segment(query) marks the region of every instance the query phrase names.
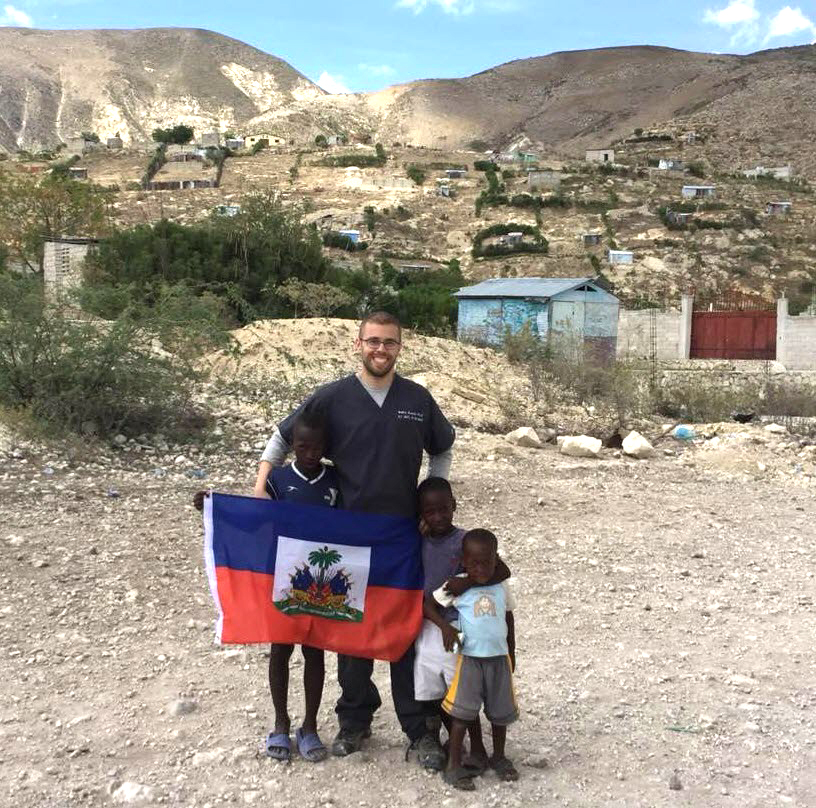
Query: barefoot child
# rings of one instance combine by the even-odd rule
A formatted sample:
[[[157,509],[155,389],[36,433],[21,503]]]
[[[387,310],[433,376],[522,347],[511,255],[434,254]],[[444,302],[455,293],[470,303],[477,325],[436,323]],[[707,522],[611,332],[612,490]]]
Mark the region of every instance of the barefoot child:
[[[452,626],[442,632],[446,650],[453,650],[455,643],[460,645],[454,676],[441,708],[451,716],[450,742],[447,767],[443,775],[446,782],[460,790],[474,790],[473,771],[462,766],[462,749],[465,731],[471,721],[477,720],[482,705],[492,726],[493,754],[488,763],[502,780],[518,780],[518,773],[513,764],[505,755],[506,727],[519,718],[512,682],[512,672],[515,668],[515,638],[513,614],[514,602],[506,582],[491,584],[497,565],[497,538],[488,530],[478,529],[467,532],[462,540],[463,564],[466,574],[476,585],[456,597],[440,587],[425,602],[439,616],[441,607],[455,607],[459,617],[459,632]]]
[[[265,481],[266,493],[270,498],[300,504],[339,507],[339,486],[334,468],[321,464],[326,438],[326,423],[324,414],[316,408],[303,410],[294,423],[292,442],[295,459],[291,464],[272,469]],[[305,706],[303,724],[296,730],[295,737],[298,751],[303,758],[314,763],[325,760],[328,752],[317,734],[317,715],[321,701],[324,682],[324,650],[302,645],[301,649],[304,660],[304,684]],[[289,762],[291,753],[290,722],[288,707],[289,664],[294,645],[273,643],[270,650],[269,683],[275,714],[275,727],[266,738],[266,752],[270,758]],[[194,505],[199,508],[204,496],[201,492],[195,496]]]
[[[450,717],[441,710],[442,701],[452,681],[456,665],[456,656],[445,648],[444,635],[456,631],[449,621],[457,621],[456,608],[450,607],[440,611],[425,604],[422,628],[415,647],[414,677],[415,699],[425,707],[427,732],[420,742],[418,749],[421,765],[434,769],[443,769],[445,762],[445,755],[439,742],[440,725],[443,721],[450,734]],[[462,539],[466,531],[452,524],[456,504],[449,481],[438,477],[429,477],[418,486],[417,493],[423,538],[422,551],[426,598],[453,577],[462,573]],[[480,722],[478,718],[468,726],[470,753],[464,764],[474,775],[483,773],[488,764],[487,753],[483,744]],[[476,582],[457,577],[450,585],[459,595]],[[494,576],[497,583],[509,577],[510,572],[500,559]]]

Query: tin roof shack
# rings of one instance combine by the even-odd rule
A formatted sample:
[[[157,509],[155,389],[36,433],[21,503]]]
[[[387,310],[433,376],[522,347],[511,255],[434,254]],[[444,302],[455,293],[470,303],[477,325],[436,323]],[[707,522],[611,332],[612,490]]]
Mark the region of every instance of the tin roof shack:
[[[528,170],[527,177],[527,183],[528,189],[532,191],[542,189],[551,190],[555,190],[559,189],[564,175],[558,171],[534,169],[536,170]]]
[[[792,203],[788,201],[772,201],[767,203],[766,208],[766,213],[770,215],[786,215],[791,211]]]
[[[450,182],[447,178],[436,178],[436,195],[440,197],[451,198],[455,197],[455,191]]]
[[[688,185],[684,185],[682,188],[681,193],[684,198],[711,198],[715,196],[716,186]]]
[[[634,260],[634,256],[631,251],[621,250],[615,250],[609,249],[607,255],[609,265],[624,265],[633,264]]]
[[[745,177],[753,179],[765,177],[781,180],[790,180],[793,176],[793,171],[790,165],[768,168],[762,166],[758,166],[753,169],[746,170],[742,172]]]
[[[226,138],[224,146],[228,149],[234,151],[244,148],[244,144],[245,140],[243,137],[235,137],[233,138]]]
[[[530,152],[518,151],[516,155],[517,161],[523,165],[527,165],[536,163],[539,161],[539,157],[536,153]]]
[[[244,138],[244,147],[250,149],[262,140],[266,140],[268,146],[279,146],[286,145],[286,141],[285,138],[268,134],[256,134],[254,135],[249,135]]]
[[[583,247],[595,247],[600,245],[602,237],[602,233],[585,233],[581,236]]]
[[[659,170],[675,171],[679,171],[681,172],[686,170],[685,162],[675,158],[660,158],[657,166]]]
[[[82,274],[87,256],[97,243],[95,239],[83,238],[55,238],[44,241],[43,258],[43,278],[46,297],[50,300],[59,300],[66,292],[79,286],[82,281]]]
[[[353,244],[357,244],[360,240],[360,231],[355,229],[342,229],[338,231],[340,236],[344,236],[350,240]]]
[[[467,169],[453,168],[445,169],[445,173],[448,179],[462,179],[466,177],[467,173]]]
[[[108,137],[106,140],[106,148],[110,150],[121,150],[123,147],[123,142],[121,138],[118,133],[112,137]]]
[[[217,168],[195,157],[193,159],[182,162],[168,162],[159,170],[147,185],[147,190],[184,190],[217,187]]]
[[[685,228],[695,215],[690,212],[680,212],[668,209],[665,215],[666,222],[667,224],[677,228]]]
[[[217,215],[225,217],[234,217],[241,213],[241,205],[235,204],[220,204],[215,207],[214,211]]]
[[[70,178],[76,180],[88,180],[88,171],[87,167],[70,166],[68,169],[68,173]]]
[[[347,140],[345,136],[341,134],[331,134],[326,136],[326,141],[328,146],[338,146],[346,144]]]
[[[459,290],[455,295],[459,302],[457,339],[496,346],[501,344],[507,333],[514,334],[526,326],[541,340],[556,350],[602,362],[615,358],[619,301],[592,278],[544,278],[530,277],[491,279]]]
[[[613,149],[586,149],[585,158],[586,162],[614,163],[615,157],[615,153]]]

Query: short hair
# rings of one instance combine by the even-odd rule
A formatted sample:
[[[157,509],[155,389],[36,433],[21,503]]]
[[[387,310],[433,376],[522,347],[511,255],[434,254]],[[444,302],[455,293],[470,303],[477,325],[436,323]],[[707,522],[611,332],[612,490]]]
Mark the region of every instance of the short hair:
[[[359,327],[358,336],[362,337],[364,327],[369,323],[374,323],[380,325],[390,325],[395,326],[398,330],[401,339],[402,331],[402,327],[398,317],[388,312],[379,310],[365,315],[361,322]]]
[[[293,424],[293,431],[299,427],[311,429],[325,433],[327,430],[327,413],[325,407],[313,401],[306,403],[296,415]]]
[[[496,536],[490,531],[486,529],[472,529],[465,534],[462,540],[462,545],[463,553],[468,544],[480,544],[488,547],[494,552],[498,552],[498,541]]]
[[[441,477],[428,477],[419,484],[416,494],[418,503],[424,495],[434,492],[445,492],[453,499],[453,493],[450,483],[445,479]]]

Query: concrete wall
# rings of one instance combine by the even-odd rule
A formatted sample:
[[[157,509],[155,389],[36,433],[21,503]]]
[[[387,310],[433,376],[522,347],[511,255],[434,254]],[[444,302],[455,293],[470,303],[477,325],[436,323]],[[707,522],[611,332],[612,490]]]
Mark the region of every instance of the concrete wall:
[[[684,360],[689,359],[693,302],[693,297],[685,295],[681,297],[681,310],[669,309],[620,310],[618,322],[617,343],[617,358],[622,359],[652,359],[651,332],[651,323],[654,318],[655,344],[655,359],[659,361]]]
[[[777,301],[777,326],[776,359],[788,370],[816,370],[816,316],[802,314],[797,316],[790,316],[788,312],[788,300],[783,298]]]
[[[58,241],[46,241],[44,245],[43,266],[43,275],[46,294],[50,299],[58,298],[64,292],[81,284],[84,262],[90,248],[88,243],[73,243]]]

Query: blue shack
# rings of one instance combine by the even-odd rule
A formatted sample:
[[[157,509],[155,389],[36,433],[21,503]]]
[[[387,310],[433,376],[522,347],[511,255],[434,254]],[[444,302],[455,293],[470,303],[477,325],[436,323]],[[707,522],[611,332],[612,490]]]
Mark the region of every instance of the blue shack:
[[[491,279],[459,290],[455,295],[458,300],[458,340],[500,346],[506,333],[517,333],[526,325],[542,340],[558,350],[581,353],[605,361],[614,359],[616,349],[619,300],[592,278],[554,278],[527,277]]]

